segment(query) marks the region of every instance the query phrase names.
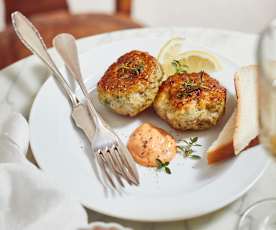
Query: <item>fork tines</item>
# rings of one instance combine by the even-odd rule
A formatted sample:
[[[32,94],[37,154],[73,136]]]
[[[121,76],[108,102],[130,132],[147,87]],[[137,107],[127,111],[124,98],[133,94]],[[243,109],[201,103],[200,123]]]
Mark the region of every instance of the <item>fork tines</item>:
[[[117,189],[117,185],[122,186],[120,187],[125,187],[125,186],[122,179],[124,179],[130,185],[135,184],[133,185],[138,185],[139,183],[137,177],[137,175],[133,172],[131,164],[127,158],[122,152],[122,151],[124,151],[119,149],[118,145],[112,145],[112,146],[97,150],[96,153],[97,160],[101,169],[102,173],[106,178],[110,185],[115,189]],[[113,180],[116,179],[117,183]]]

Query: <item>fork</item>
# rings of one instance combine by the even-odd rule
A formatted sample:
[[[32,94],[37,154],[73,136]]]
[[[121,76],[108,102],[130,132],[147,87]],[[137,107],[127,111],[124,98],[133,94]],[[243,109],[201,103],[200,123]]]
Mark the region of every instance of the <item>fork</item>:
[[[121,187],[124,187],[123,178],[130,184],[139,185],[139,178],[135,162],[127,149],[120,139],[101,117],[97,112],[89,95],[89,93],[83,81],[80,68],[78,56],[78,52],[75,39],[71,34],[60,34],[54,38],[53,43],[54,46],[62,58],[65,64],[79,85],[86,99],[88,110],[95,124],[96,130],[91,142],[92,149],[96,156],[96,158],[102,172],[108,180],[111,186],[115,189],[117,188],[115,181],[116,180]]]

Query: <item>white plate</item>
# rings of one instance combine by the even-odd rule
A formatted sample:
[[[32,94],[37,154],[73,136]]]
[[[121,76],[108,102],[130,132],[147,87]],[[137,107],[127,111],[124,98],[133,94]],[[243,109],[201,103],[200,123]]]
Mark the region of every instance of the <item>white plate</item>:
[[[233,110],[234,104],[234,92],[233,75],[237,68],[235,64],[217,54],[223,68],[221,72],[212,75],[228,89],[228,99],[226,113],[220,123],[215,127],[206,131],[196,132],[177,132],[169,127],[166,123],[159,119],[150,109],[135,118],[128,118],[117,115],[98,103],[94,96],[98,110],[125,142],[132,131],[140,124],[147,121],[165,129],[178,138],[199,137],[199,142],[204,146],[197,149],[197,153],[203,156],[203,160],[197,161],[186,159],[179,155],[169,164],[173,174],[170,175],[151,169],[138,166],[141,182],[140,187],[128,187],[123,196],[107,196],[97,179],[91,166],[91,158],[86,140],[80,132],[75,129],[70,117],[71,107],[51,77],[43,86],[37,96],[33,105],[30,116],[31,142],[33,153],[39,165],[61,188],[70,193],[87,207],[105,214],[121,218],[145,221],[164,221],[190,218],[202,215],[218,209],[230,203],[246,192],[258,179],[266,167],[268,160],[260,146],[248,150],[236,158],[215,166],[208,166],[204,153],[210,144],[216,137]],[[153,55],[157,55],[159,49],[168,38],[164,36],[136,38],[133,34],[133,38],[123,39],[113,42],[106,41],[104,45],[100,45],[91,49],[87,46],[88,52],[80,56],[83,73],[87,78],[87,84],[90,88],[94,87],[108,66],[121,55],[128,51],[135,49],[147,51]],[[207,50],[186,40],[183,50],[196,49]]]

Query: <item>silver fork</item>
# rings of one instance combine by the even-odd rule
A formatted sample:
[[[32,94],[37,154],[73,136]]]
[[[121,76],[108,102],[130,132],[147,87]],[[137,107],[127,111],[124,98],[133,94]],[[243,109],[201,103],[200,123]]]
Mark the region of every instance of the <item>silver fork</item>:
[[[125,187],[122,178],[126,180],[130,184],[139,185],[139,178],[135,162],[125,146],[120,139],[115,133],[98,114],[91,100],[87,89],[82,79],[78,56],[78,53],[75,38],[69,34],[60,34],[53,39],[53,44],[62,58],[65,64],[79,85],[86,99],[89,112],[94,121],[96,129],[93,137],[91,141],[91,145],[94,153],[95,153],[97,161],[103,173],[107,178],[112,187],[117,189],[114,177],[120,186]]]

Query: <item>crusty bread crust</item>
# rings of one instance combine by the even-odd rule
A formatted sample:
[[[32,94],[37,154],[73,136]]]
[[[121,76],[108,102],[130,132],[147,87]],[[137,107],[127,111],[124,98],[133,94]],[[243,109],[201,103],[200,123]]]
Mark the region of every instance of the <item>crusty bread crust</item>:
[[[208,152],[207,161],[208,159],[208,164],[212,164],[227,160],[235,156],[234,151],[233,142],[229,142],[229,143],[224,144],[220,146],[212,151]]]
[[[257,82],[258,70],[256,65],[249,65],[251,66],[242,67],[235,75],[234,81],[236,90],[237,100],[237,113],[236,124],[234,133],[233,138],[234,151],[236,155],[238,154],[248,146],[253,139],[257,137],[259,133],[258,118],[258,91]]]
[[[234,149],[233,142],[230,142],[220,146],[216,149],[210,152],[208,152],[208,156],[207,158],[209,166],[211,164],[213,164],[218,163],[234,157],[236,156],[234,153]],[[255,146],[259,144],[259,138],[257,137],[253,139],[249,144],[243,151],[247,149]]]

